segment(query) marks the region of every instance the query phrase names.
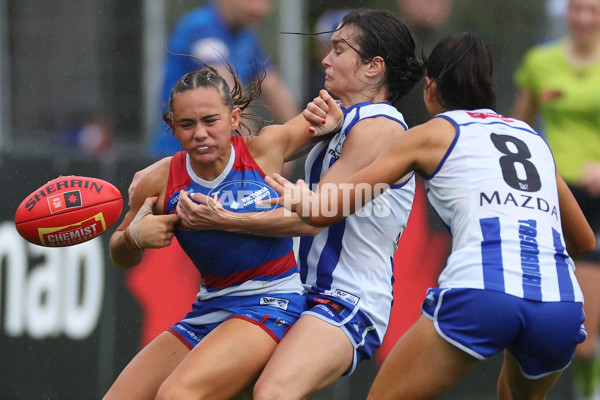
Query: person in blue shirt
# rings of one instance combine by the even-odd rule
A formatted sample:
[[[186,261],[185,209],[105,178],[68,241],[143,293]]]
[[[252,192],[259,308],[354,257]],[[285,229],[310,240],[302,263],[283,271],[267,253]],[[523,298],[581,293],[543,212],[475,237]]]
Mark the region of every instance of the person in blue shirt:
[[[262,84],[262,91],[266,105],[270,107],[276,120],[280,122],[288,121],[298,114],[299,110],[289,90],[270,62],[253,27],[260,23],[271,9],[271,0],[213,0],[204,6],[194,9],[180,19],[171,34],[168,41],[160,100],[161,111],[157,115],[162,115],[172,87],[185,74],[202,68],[196,57],[215,67],[226,79],[231,86],[231,76],[226,68],[227,61],[233,65],[241,82],[245,84],[262,74],[267,74]],[[158,158],[171,155],[176,152],[182,150],[179,142],[167,132],[168,128],[162,120],[157,121],[155,131],[149,145],[149,154],[153,157]]]

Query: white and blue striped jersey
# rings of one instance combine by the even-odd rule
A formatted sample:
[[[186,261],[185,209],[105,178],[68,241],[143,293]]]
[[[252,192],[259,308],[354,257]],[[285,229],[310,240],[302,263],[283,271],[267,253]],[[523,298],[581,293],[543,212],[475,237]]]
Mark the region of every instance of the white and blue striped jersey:
[[[452,251],[439,279],[439,286],[443,288],[469,288],[499,291],[522,298],[539,301],[583,301],[582,293],[574,275],[574,263],[566,252],[562,229],[553,155],[545,140],[524,122],[504,117],[488,109],[471,111],[450,111],[436,116],[452,122],[456,129],[456,137],[436,171],[424,179],[428,200],[452,233]]]
[[[393,296],[392,290],[393,276],[393,257],[399,237],[406,225],[412,206],[415,189],[415,180],[414,175],[403,183],[392,187],[356,213],[342,221],[324,229],[314,237],[302,237],[299,244],[298,259],[302,280],[307,291],[338,297],[349,303],[359,307],[372,321],[381,340],[385,334],[389,320]],[[305,169],[305,179],[308,186],[315,190],[321,178],[339,157],[346,139],[351,130],[358,121],[369,118],[384,117],[394,120],[406,128],[403,116],[389,103],[375,103],[364,102],[343,110],[345,119],[341,130],[330,141],[320,143],[313,148],[307,157]]]

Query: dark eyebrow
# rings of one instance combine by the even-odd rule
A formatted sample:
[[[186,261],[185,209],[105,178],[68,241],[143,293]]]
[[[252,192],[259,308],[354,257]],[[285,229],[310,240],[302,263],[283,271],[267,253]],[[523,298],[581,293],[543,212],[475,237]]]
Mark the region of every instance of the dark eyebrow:
[[[201,121],[202,120],[213,118],[218,117],[222,114],[216,113],[215,114],[205,115],[201,117]],[[178,123],[189,121],[195,121],[195,119],[193,118],[180,118],[173,122]]]
[[[346,43],[347,44],[346,40],[342,38],[336,37],[338,38],[332,38],[331,40],[331,44],[334,45],[338,45],[342,43]]]
[[[335,38],[332,37],[331,42],[331,46],[338,46],[343,43],[343,44],[347,45],[350,49],[354,50],[361,58],[365,58],[358,49],[353,46],[353,45],[349,43],[347,39],[339,37]]]

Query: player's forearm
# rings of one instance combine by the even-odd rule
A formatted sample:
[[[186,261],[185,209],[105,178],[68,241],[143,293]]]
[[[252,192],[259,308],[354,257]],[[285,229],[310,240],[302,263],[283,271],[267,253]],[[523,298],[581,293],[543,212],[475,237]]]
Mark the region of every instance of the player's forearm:
[[[296,214],[286,211],[282,208],[269,212],[248,213],[243,214],[238,218],[233,219],[219,229],[237,233],[248,234],[270,237],[314,236],[320,232],[321,228],[312,227],[302,222]]]
[[[143,250],[136,248],[135,244],[130,241],[128,241],[124,234],[124,231],[116,231],[111,238],[109,247],[110,249],[110,258],[114,265],[119,269],[129,269],[139,264],[142,258]]]

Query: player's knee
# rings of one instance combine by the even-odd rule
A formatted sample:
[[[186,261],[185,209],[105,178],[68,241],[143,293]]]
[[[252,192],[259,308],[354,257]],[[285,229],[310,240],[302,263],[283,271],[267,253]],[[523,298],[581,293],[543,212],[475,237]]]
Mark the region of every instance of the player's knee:
[[[253,393],[253,399],[256,400],[268,400],[275,399],[275,398],[267,386],[265,385],[259,384],[258,381],[254,388]]]
[[[171,379],[167,379],[166,381],[162,383],[154,400],[184,400],[189,398],[189,394],[184,388],[184,387]]]
[[[260,380],[255,384],[253,392],[253,400],[287,400],[291,399],[290,393],[285,393],[282,387],[267,381],[262,381]]]
[[[170,388],[168,384],[167,386],[165,381],[160,387],[155,398],[155,400],[171,400],[176,399],[173,392]]]

